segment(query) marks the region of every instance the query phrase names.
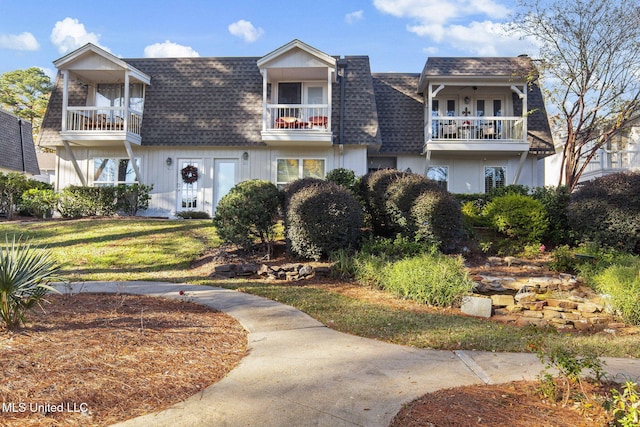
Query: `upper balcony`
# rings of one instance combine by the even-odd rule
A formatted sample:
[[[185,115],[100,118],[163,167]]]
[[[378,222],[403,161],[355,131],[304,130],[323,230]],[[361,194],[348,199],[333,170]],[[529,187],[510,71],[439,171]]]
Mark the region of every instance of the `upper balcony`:
[[[501,155],[521,155],[521,163],[528,154],[544,155],[553,148],[548,121],[541,92],[536,82],[537,72],[530,58],[526,56],[513,57],[430,57],[423,68],[417,91],[423,95],[425,109],[424,150],[427,156],[436,153],[440,154]]]
[[[331,119],[331,104],[333,85],[335,81],[336,59],[317,50],[295,39],[290,43],[263,57],[257,63],[263,78],[262,140],[268,145],[277,146],[295,145],[314,146],[330,146],[333,142]]]
[[[109,53],[92,45],[88,44],[53,63],[61,72],[63,80],[62,118],[60,136],[62,140],[72,144],[88,146],[110,144],[117,145],[125,141],[137,144],[141,144],[141,131],[145,89],[150,82],[150,77]]]

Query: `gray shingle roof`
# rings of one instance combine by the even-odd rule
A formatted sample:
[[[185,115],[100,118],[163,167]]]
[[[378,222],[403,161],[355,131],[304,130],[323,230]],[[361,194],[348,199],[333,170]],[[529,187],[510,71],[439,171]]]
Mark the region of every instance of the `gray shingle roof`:
[[[0,168],[20,172],[24,171],[32,175],[39,175],[40,171],[38,165],[35,148],[32,136],[32,128],[30,123],[13,115],[3,110],[0,110],[0,154]]]
[[[264,146],[260,136],[262,117],[262,79],[257,66],[258,57],[231,57],[227,58],[168,58],[124,59],[130,65],[151,76],[151,85],[147,88],[142,129],[142,146]],[[332,94],[332,129],[335,143],[379,146],[381,153],[421,153],[424,139],[423,102],[418,89],[425,79],[435,75],[466,76],[497,76],[513,78],[516,74],[531,71],[531,62],[528,57],[508,58],[429,58],[421,74],[379,73],[371,74],[368,56],[346,56],[346,79],[344,108],[344,139],[340,142],[340,81],[334,84]],[[540,89],[534,83],[528,97],[529,109],[534,111],[529,120],[531,151],[540,155],[553,152],[553,145]],[[62,79],[58,76],[42,126],[40,144],[60,144],[59,134],[62,112]],[[76,81],[70,81],[70,105],[86,105],[87,88]]]
[[[536,71],[529,56],[520,56],[518,57],[429,57],[425,65],[421,74],[421,82],[426,78],[437,76],[442,77],[511,77],[521,79],[525,78],[530,73],[536,75]]]
[[[381,143],[378,128],[379,121],[376,106],[376,100],[369,62],[369,58],[365,56],[345,56],[347,63],[346,72],[344,132],[344,144],[356,144],[361,145]],[[333,132],[335,136],[334,141],[340,144],[339,135],[340,107],[340,82],[333,87],[332,114]]]
[[[408,153],[421,154],[424,142],[424,106],[422,98],[416,91],[420,74],[374,73],[373,78],[381,139],[383,143],[380,149],[380,153]]]
[[[232,58],[183,58],[127,59],[125,61],[151,77],[151,84],[146,90],[143,122],[141,133],[143,146],[264,146],[261,139],[262,111],[262,78],[256,63],[259,58],[249,57]],[[344,144],[372,144],[378,142],[376,113],[368,57],[347,57],[347,83],[345,89],[346,110]],[[60,144],[59,135],[62,111],[62,78],[58,75],[42,128],[41,144]],[[339,119],[340,91],[337,83],[332,93],[333,110],[332,123],[335,142],[339,143]],[[72,105],[85,105],[86,89],[77,82],[71,81],[70,86]]]

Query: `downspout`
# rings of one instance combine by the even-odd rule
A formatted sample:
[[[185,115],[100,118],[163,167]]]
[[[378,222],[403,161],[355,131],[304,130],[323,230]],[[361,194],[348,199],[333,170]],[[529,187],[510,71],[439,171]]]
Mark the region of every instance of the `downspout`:
[[[345,99],[346,77],[347,60],[344,58],[340,58],[337,63],[338,69],[338,76],[340,79],[340,103],[339,126],[339,142],[340,162],[340,166],[343,167],[344,163],[344,158],[343,158],[345,126],[344,127],[345,107]]]
[[[22,172],[26,173],[25,157],[24,150],[23,132],[22,125],[22,119],[18,119],[19,128],[19,132],[21,148]]]

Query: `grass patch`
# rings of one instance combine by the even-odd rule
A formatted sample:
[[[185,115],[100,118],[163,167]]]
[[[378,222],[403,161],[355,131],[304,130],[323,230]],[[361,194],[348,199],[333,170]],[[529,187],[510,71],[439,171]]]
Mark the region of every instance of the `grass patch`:
[[[133,219],[89,219],[39,222],[0,222],[0,240],[6,235],[22,235],[40,246],[48,247],[54,257],[64,265],[59,274],[70,280],[107,280],[114,281],[137,280],[178,281],[205,285],[222,286],[266,297],[298,308],[330,327],[346,333],[422,348],[530,352],[535,351],[530,345],[535,342],[551,347],[561,345],[578,353],[623,357],[640,357],[640,335],[615,336],[607,334],[588,335],[559,333],[554,330],[539,330],[532,328],[519,328],[456,314],[451,310],[427,307],[423,304],[393,298],[389,292],[364,286],[357,286],[268,284],[252,281],[223,282],[211,280],[206,273],[190,268],[192,262],[208,250],[220,244],[210,220],[158,220],[137,218]]]
[[[356,335],[414,347],[453,350],[459,349],[508,352],[534,352],[536,344],[552,347],[562,346],[581,354],[592,354],[615,357],[640,357],[640,335],[616,336],[606,334],[588,335],[560,333],[553,329],[522,328],[456,314],[440,309],[429,308],[423,305],[407,301],[398,302],[383,297],[381,301],[373,302],[363,298],[346,295],[336,290],[312,286],[270,285],[254,282],[247,282],[234,288],[244,292],[262,296],[297,308],[335,330]],[[385,292],[366,288],[366,292],[383,293]]]
[[[192,261],[205,252],[207,248],[218,245],[219,241],[210,220],[171,221],[146,219],[82,219],[78,220],[25,223],[10,222],[0,223],[0,238],[4,239],[4,235],[21,235],[34,241],[50,250],[54,259],[62,264],[61,275],[71,281],[116,280],[185,280],[191,278],[189,268]]]

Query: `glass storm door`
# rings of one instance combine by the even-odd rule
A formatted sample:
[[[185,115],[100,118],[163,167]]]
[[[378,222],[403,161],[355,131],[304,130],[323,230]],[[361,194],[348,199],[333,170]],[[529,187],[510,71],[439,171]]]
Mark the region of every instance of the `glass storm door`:
[[[214,212],[219,202],[238,182],[238,160],[234,159],[217,159],[214,163],[214,192],[213,196],[214,204],[213,208]]]
[[[178,159],[177,178],[178,182],[177,189],[177,212],[184,211],[203,211],[202,201],[200,193],[200,183],[202,179],[203,172],[201,168],[202,161],[192,159]],[[182,172],[189,166],[197,169],[197,181],[192,177],[187,176]]]

